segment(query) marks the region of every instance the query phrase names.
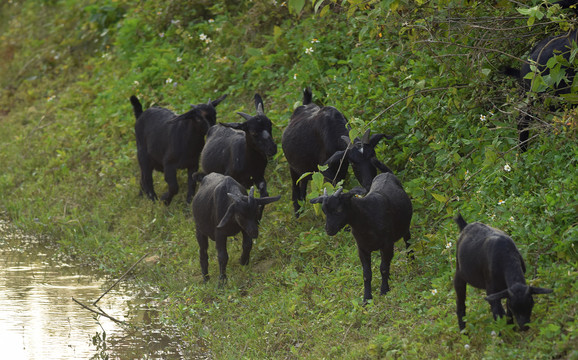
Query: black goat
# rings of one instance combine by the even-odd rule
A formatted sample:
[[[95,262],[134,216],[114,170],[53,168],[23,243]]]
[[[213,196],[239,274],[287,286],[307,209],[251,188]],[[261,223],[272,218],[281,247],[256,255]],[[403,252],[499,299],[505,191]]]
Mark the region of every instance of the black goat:
[[[524,274],[526,269],[524,261],[513,241],[506,233],[479,222],[467,224],[461,215],[457,215],[454,219],[460,229],[460,236],[457,244],[456,269],[454,283],[457,299],[457,313],[459,329],[463,330],[465,326],[463,319],[465,312],[466,284],[469,284],[477,288],[486,290],[487,295],[485,299],[489,302],[494,318],[502,317],[505,313],[500,299],[507,298],[507,314],[509,323],[512,323],[512,314],[521,330],[526,330],[531,314],[534,302],[531,294],[541,294],[552,293],[550,289],[540,288],[526,285]]]
[[[333,236],[348,223],[351,227],[352,233],[357,243],[359,256],[363,267],[364,289],[364,302],[372,298],[371,289],[372,272],[371,267],[371,252],[379,250],[381,254],[381,262],[380,269],[382,276],[381,295],[390,291],[388,283],[390,264],[393,257],[394,243],[403,237],[407,248],[411,237],[409,228],[413,211],[411,201],[396,176],[391,173],[383,173],[375,177],[368,193],[364,196],[365,190],[358,187],[347,193],[342,193],[342,189],[337,190],[332,196],[324,195],[311,200],[311,203],[322,203],[322,209],[326,216],[326,223],[325,228],[328,235]]]
[[[178,185],[176,173],[177,169],[188,169],[188,185],[187,202],[190,203],[195,191],[196,182],[192,180],[192,174],[198,170],[199,157],[205,142],[205,136],[209,127],[216,123],[216,106],[228,95],[223,95],[219,99],[195,106],[188,112],[178,115],[167,109],[159,107],[152,107],[143,112],[142,105],[135,95],[130,97],[136,119],[135,130],[137,149],[137,156],[141,171],[141,178],[140,183],[141,189],[151,200],[156,200],[157,196],[154,190],[152,174],[154,169],[164,173],[164,178],[168,185],[168,191],[160,197],[168,205],[178,190]]]
[[[241,265],[248,265],[250,253],[253,243],[253,239],[258,237],[258,224],[261,214],[261,209],[267,204],[277,201],[281,196],[254,198],[254,190],[252,186],[248,196],[245,188],[231,177],[216,173],[212,173],[203,177],[199,190],[193,199],[192,209],[196,227],[196,235],[199,246],[200,265],[203,277],[206,282],[209,278],[208,271],[208,238],[215,240],[220,271],[220,279],[224,281],[226,277],[226,268],[228,260],[227,245],[227,237],[242,232],[243,236],[243,249],[240,261]]]
[[[340,111],[330,106],[320,107],[312,102],[312,91],[307,87],[303,92],[303,105],[298,107],[293,113],[289,123],[282,136],[282,147],[286,158],[290,166],[290,172],[292,180],[292,198],[296,217],[299,217],[300,202],[305,200],[309,177],[302,179],[298,185],[297,180],[305,173],[318,171],[318,165],[328,165],[328,169],[322,173],[326,180],[334,184],[345,178],[350,161],[356,176],[362,185],[368,190],[377,171],[376,167],[382,171],[390,171],[387,167],[376,159],[374,147],[386,135],[380,134],[373,135],[370,139],[368,131],[361,141],[357,139],[354,144],[350,144],[348,135],[349,131],[348,121]]]
[[[268,196],[264,175],[268,159],[277,153],[277,147],[272,138],[272,124],[270,120],[265,114],[263,108],[263,102],[260,96],[256,93],[255,98],[256,116],[238,112],[247,121],[240,123],[221,123],[209,129],[205,146],[201,154],[201,166],[205,174],[213,172],[224,174],[232,177],[246,188],[256,184],[261,197]]]
[[[542,40],[531,50],[527,61],[522,65],[521,69],[516,69],[509,67],[505,68],[505,73],[518,79],[525,91],[531,90],[533,81],[525,76],[533,71],[531,67],[535,66],[535,74],[546,78],[550,73],[550,69],[547,65],[548,61],[555,56],[561,55],[568,62],[570,58],[572,49],[572,42],[578,42],[578,30],[574,30],[562,35],[549,37]],[[567,94],[571,92],[571,87],[576,71],[573,66],[561,66],[561,70],[565,70],[566,76],[554,85],[556,95]],[[529,126],[531,122],[531,116],[528,114],[522,116],[518,122],[519,140],[519,145],[521,152],[527,151],[529,136]],[[560,2],[562,7],[567,7],[571,5],[563,3],[577,3],[575,1],[570,1]]]

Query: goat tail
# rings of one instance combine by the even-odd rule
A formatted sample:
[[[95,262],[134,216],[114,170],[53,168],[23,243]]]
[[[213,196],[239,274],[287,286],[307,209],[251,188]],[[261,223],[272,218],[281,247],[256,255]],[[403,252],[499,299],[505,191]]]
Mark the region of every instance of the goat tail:
[[[312,103],[312,92],[310,88],[308,87],[304,89],[303,94],[303,105],[307,105],[311,103]]]
[[[133,95],[130,97],[130,101],[133,107],[133,109],[136,119],[140,118],[139,117],[143,112],[143,110],[142,105],[138,99],[135,95]]]
[[[454,218],[454,220],[458,226],[461,232],[468,224],[464,219],[460,213],[458,213]]]

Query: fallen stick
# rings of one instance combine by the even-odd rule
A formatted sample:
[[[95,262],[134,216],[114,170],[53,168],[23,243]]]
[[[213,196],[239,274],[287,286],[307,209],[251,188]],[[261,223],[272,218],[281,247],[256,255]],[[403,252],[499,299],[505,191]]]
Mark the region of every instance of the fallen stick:
[[[116,282],[97,299],[93,302],[94,307],[100,300],[103,297],[110,291],[121,281],[133,270],[135,266],[141,262],[149,253],[146,253],[123,274]]]
[[[99,311],[92,309],[86,305],[77,300],[73,297],[72,296],[72,300],[87,310],[91,311],[92,312],[101,316],[103,316],[117,323],[118,323],[125,325],[129,325],[124,321],[122,321],[115,318],[105,313],[101,310]]]

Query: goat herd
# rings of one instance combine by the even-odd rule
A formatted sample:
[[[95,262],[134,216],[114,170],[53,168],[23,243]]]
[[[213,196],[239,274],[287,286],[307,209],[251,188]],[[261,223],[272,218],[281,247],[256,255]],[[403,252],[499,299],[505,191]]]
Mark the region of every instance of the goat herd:
[[[226,238],[241,232],[243,236],[240,264],[248,264],[253,241],[258,235],[258,225],[262,217],[264,206],[278,200],[281,196],[269,197],[264,175],[268,159],[276,154],[277,148],[272,136],[272,123],[265,114],[262,97],[255,94],[256,115],[238,113],[245,121],[237,123],[216,123],[216,106],[225,99],[226,95],[205,104],[193,105],[191,111],[178,115],[167,109],[154,106],[144,111],[140,102],[134,95],[130,98],[136,119],[135,129],[138,161],[141,171],[141,192],[154,201],[158,198],[153,187],[152,170],[163,172],[169,190],[160,197],[167,206],[178,191],[176,169],[188,169],[187,202],[192,204],[203,279],[208,280],[208,237],[215,241],[220,271],[220,280],[225,281],[228,258]],[[312,102],[312,90],[304,89],[302,106],[295,109],[282,137],[282,149],[289,164],[292,183],[292,199],[296,218],[300,216],[300,205],[306,198],[307,183],[311,177],[303,174],[318,171],[320,165],[327,165],[323,173],[326,180],[334,183],[344,179],[350,164],[361,186],[346,192],[341,188],[329,196],[326,192],[310,202],[320,203],[326,216],[326,231],[331,237],[348,224],[356,241],[363,269],[364,287],[364,303],[371,298],[371,252],[379,250],[381,255],[382,295],[389,291],[388,277],[395,242],[402,237],[409,248],[412,205],[399,180],[388,167],[376,158],[375,147],[387,135],[366,133],[350,142],[348,121],[340,111],[330,106],[321,107]],[[550,289],[528,286],[524,278],[525,264],[513,241],[506,233],[479,222],[469,224],[459,215],[454,218],[461,232],[457,245],[457,263],[454,281],[459,329],[464,329],[466,284],[485,290],[494,318],[506,315],[511,323],[514,318],[521,329],[527,329],[533,306],[533,294],[552,293]],[[572,42],[576,42],[578,30],[574,30],[563,36],[550,37],[539,42],[530,52],[529,59],[535,66],[524,64],[521,69],[506,68],[506,73],[517,77],[527,91],[531,85],[527,75],[534,68],[544,76],[549,74],[548,60],[558,54],[569,61]],[[565,65],[566,77],[556,85],[556,94],[569,93],[575,72],[573,67]],[[529,116],[519,121],[521,151],[527,148]],[[576,0],[564,0],[557,3],[566,8],[576,5]],[[505,312],[501,302],[503,298],[507,299]],[[260,197],[254,197],[255,185]],[[199,172],[199,158],[203,172]],[[196,193],[197,182],[201,185]]]
[[[238,123],[216,123],[216,107],[225,97],[194,106],[186,113],[177,115],[168,109],[153,107],[143,111],[140,101],[134,96],[130,98],[136,119],[135,128],[138,161],[141,169],[141,192],[153,200],[158,199],[153,187],[152,171],[163,171],[169,190],[160,198],[168,205],[178,190],[176,170],[188,169],[188,185],[187,202],[192,203],[202,276],[208,281],[208,238],[215,240],[221,281],[226,281],[227,238],[241,232],[243,237],[240,264],[248,264],[253,241],[258,235],[258,225],[262,217],[264,206],[278,200],[281,196],[269,197],[264,176],[268,159],[276,153],[277,147],[272,138],[272,123],[265,114],[262,97],[255,94],[256,116],[239,113],[246,121]],[[365,133],[361,139],[349,140],[347,120],[339,110],[329,106],[321,107],[313,103],[311,89],[304,89],[303,105],[296,108],[282,137],[282,148],[289,164],[292,181],[292,197],[296,218],[300,213],[300,202],[305,201],[308,177],[299,180],[304,174],[318,170],[318,165],[328,165],[323,174],[328,181],[334,182],[344,178],[350,163],[361,186],[346,192],[341,188],[329,196],[326,192],[310,202],[320,203],[326,216],[326,233],[332,236],[349,224],[357,245],[363,269],[364,287],[364,303],[371,298],[371,252],[379,250],[381,255],[382,295],[389,291],[388,277],[395,242],[402,237],[409,248],[412,204],[401,183],[388,167],[376,158],[375,147],[385,135]],[[460,214],[455,219],[461,231],[457,247],[457,268],[454,281],[457,297],[457,312],[460,330],[464,328],[466,284],[486,290],[494,317],[505,315],[500,299],[507,298],[507,316],[515,318],[522,329],[526,328],[533,305],[532,294],[548,293],[552,290],[527,286],[524,277],[525,265],[511,238],[501,231],[480,223],[467,224]],[[199,158],[204,172],[198,172]],[[195,195],[197,181],[201,185]],[[260,197],[255,197],[255,185]]]

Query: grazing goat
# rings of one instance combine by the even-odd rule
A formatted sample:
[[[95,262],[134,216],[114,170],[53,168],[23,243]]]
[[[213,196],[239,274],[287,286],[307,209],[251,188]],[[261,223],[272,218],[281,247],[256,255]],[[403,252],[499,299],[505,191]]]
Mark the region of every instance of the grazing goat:
[[[261,210],[265,205],[278,200],[281,196],[254,198],[254,187],[252,187],[248,196],[245,188],[231,177],[216,173],[212,173],[203,177],[198,191],[193,200],[192,206],[196,229],[196,235],[199,246],[200,265],[203,277],[206,282],[209,278],[208,271],[208,238],[214,240],[216,244],[221,280],[226,280],[226,268],[228,260],[228,255],[226,246],[227,237],[243,232],[242,254],[240,260],[241,265],[248,265],[250,253],[253,243],[253,239],[258,237],[258,224]],[[202,175],[196,175],[196,179]]]
[[[242,185],[247,188],[255,184],[259,191],[261,197],[268,196],[264,175],[268,159],[277,153],[277,147],[272,138],[272,124],[270,120],[265,114],[263,108],[263,102],[259,94],[255,94],[256,116],[238,112],[247,121],[240,123],[222,123],[209,129],[205,146],[201,153],[201,166],[205,174],[213,172],[224,174],[232,177]]]
[[[228,95],[223,95],[219,99],[195,106],[188,112],[178,115],[167,109],[159,107],[152,107],[143,112],[142,105],[135,95],[130,97],[136,119],[135,130],[137,149],[137,156],[141,172],[141,195],[143,191],[150,199],[156,200],[157,196],[154,190],[152,172],[156,170],[164,173],[164,178],[168,185],[168,191],[160,197],[168,205],[178,190],[178,185],[176,173],[177,169],[188,169],[188,185],[187,202],[190,203],[195,191],[196,182],[192,180],[192,174],[198,170],[199,157],[205,142],[205,136],[209,127],[216,123],[216,106]]]
[[[505,73],[518,79],[525,91],[529,91],[532,86],[532,80],[525,77],[528,73],[533,72],[532,67],[535,66],[535,73],[545,77],[549,75],[551,70],[547,65],[548,61],[553,57],[561,55],[567,63],[570,58],[572,50],[572,43],[578,41],[578,30],[574,30],[563,35],[555,36],[546,38],[539,42],[530,52],[527,62],[522,65],[521,69],[516,69],[509,67],[505,68]],[[574,67],[561,66],[561,70],[565,70],[566,74],[565,78],[560,79],[555,85],[555,95],[567,94],[571,92],[571,87],[576,71]],[[522,116],[518,122],[519,140],[519,145],[521,152],[527,151],[529,136],[529,127],[532,117],[528,114]],[[570,6],[566,4],[561,4],[562,8]],[[570,3],[573,1],[566,1],[566,3]]]
[[[325,228],[328,235],[333,236],[348,223],[351,227],[352,233],[357,243],[359,256],[363,267],[364,289],[364,302],[372,298],[371,289],[372,272],[371,267],[371,252],[379,250],[381,254],[381,264],[380,269],[382,276],[381,295],[386,294],[390,289],[388,284],[390,264],[393,257],[394,243],[403,237],[407,248],[411,237],[409,228],[413,211],[411,201],[396,176],[391,173],[383,173],[375,177],[368,193],[364,196],[365,190],[358,187],[347,193],[342,193],[342,189],[337,190],[332,196],[324,195],[311,200],[311,203],[322,203],[322,209],[326,216],[326,223]]]
[[[307,87],[303,93],[303,105],[298,107],[293,113],[289,123],[282,136],[282,147],[286,158],[289,164],[292,181],[292,199],[296,218],[299,217],[300,206],[299,201],[305,201],[307,186],[310,177],[306,177],[297,183],[298,179],[305,173],[318,171],[318,165],[328,165],[328,169],[322,173],[327,181],[335,183],[345,178],[350,161],[356,176],[362,185],[368,190],[377,171],[376,167],[382,171],[390,171],[387,167],[376,159],[374,149],[377,144],[385,135],[381,134],[374,134],[370,139],[368,131],[362,141],[358,140],[351,144],[348,136],[349,130],[348,121],[340,111],[330,106],[320,107],[312,102],[312,91]]]
[[[487,295],[486,299],[490,304],[494,319],[501,317],[505,314],[500,300],[507,297],[507,314],[509,323],[511,323],[513,314],[520,329],[524,330],[528,328],[526,324],[530,321],[531,314],[534,302],[531,294],[541,294],[552,293],[550,289],[540,288],[526,285],[524,274],[526,269],[523,259],[511,238],[504,232],[479,222],[467,224],[461,215],[457,215],[454,219],[460,229],[460,236],[457,244],[456,269],[454,283],[457,299],[457,313],[459,329],[463,330],[465,326],[463,319],[465,312],[466,285],[469,284],[477,288],[486,290]]]

